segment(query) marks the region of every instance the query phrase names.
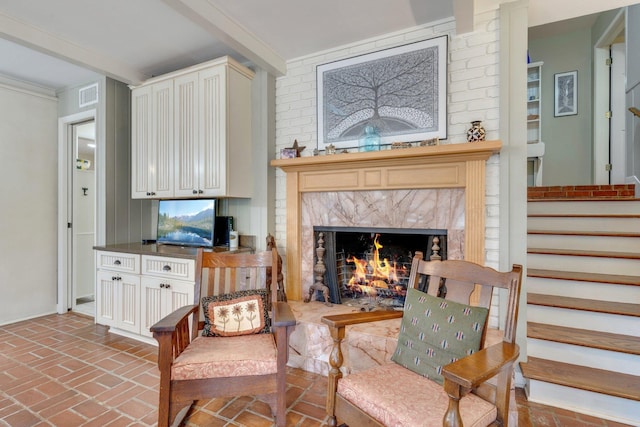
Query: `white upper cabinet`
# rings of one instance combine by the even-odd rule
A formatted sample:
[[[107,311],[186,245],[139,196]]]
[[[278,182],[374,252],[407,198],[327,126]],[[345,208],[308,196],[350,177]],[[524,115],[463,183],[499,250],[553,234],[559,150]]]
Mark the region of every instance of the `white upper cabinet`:
[[[173,83],[169,81],[162,81],[133,91],[132,96],[132,198],[164,198],[173,196],[173,126],[174,96]]]
[[[251,160],[252,141],[251,120],[251,83],[254,73],[230,58],[226,57],[153,79],[132,90],[132,177],[134,198],[252,197]],[[167,97],[155,96],[156,91],[166,91]]]

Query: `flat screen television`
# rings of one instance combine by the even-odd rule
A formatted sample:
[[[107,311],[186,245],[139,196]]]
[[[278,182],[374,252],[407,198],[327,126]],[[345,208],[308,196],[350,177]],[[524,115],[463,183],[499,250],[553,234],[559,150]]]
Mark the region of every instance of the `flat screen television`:
[[[186,200],[160,200],[158,206],[157,243],[188,246],[212,247],[214,240],[214,227],[216,204],[216,199],[190,199]]]

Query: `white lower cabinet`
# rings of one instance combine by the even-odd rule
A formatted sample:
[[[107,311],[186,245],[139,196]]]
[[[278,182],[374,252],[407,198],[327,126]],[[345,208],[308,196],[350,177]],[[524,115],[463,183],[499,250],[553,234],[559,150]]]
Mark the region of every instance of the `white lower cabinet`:
[[[122,330],[134,333],[139,333],[140,327],[140,277],[131,275],[116,274],[116,319],[115,326]]]
[[[194,303],[195,267],[195,260],[188,259],[103,251],[96,251],[97,278],[96,301],[96,323],[111,326],[111,331],[147,341],[152,336],[149,329],[153,324],[176,309]]]
[[[150,327],[158,321],[175,310],[186,305],[192,305],[194,302],[194,283],[160,278],[143,276],[141,284],[142,294],[141,302],[142,312],[142,324],[140,334],[151,337]]]
[[[139,309],[140,301],[140,259],[139,255],[114,252],[98,251],[96,255],[97,276],[96,303],[96,323],[105,325],[125,331],[138,334],[140,329],[140,313]]]

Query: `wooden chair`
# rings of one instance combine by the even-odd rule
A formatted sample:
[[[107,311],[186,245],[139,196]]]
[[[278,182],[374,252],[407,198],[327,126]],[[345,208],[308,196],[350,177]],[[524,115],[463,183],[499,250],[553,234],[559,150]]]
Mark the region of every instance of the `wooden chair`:
[[[277,299],[277,273],[278,253],[275,247],[268,251],[252,254],[247,253],[231,254],[217,253],[199,249],[196,263],[195,304],[178,309],[152,326],[151,330],[159,345],[158,360],[160,379],[158,427],[178,425],[195,400],[217,397],[248,395],[261,395],[269,403],[277,426],[285,426],[286,365],[288,357],[288,339],[291,327],[295,326],[295,319],[287,303]],[[240,291],[245,294],[254,292],[249,290],[265,288],[268,274],[271,285],[264,294],[267,312],[261,317],[256,308],[256,304],[262,304],[262,298],[252,295],[245,298],[259,298],[236,306],[237,299],[227,301]],[[250,319],[252,325],[263,317],[265,326],[261,332],[239,335],[236,329],[224,329],[236,320],[239,330],[241,319]],[[203,326],[200,299],[201,291],[204,296],[210,296],[209,324],[206,329],[217,333],[234,336],[199,336]],[[216,321],[224,321],[219,328],[214,323],[214,315]]]
[[[454,306],[456,302],[466,304],[475,299],[477,306],[489,308],[494,288],[507,290],[499,298],[506,298],[506,321],[501,342],[486,347],[487,320],[480,338],[480,350],[442,367],[443,386],[409,369],[394,361],[344,376],[341,370],[343,357],[340,345],[345,336],[345,326],[361,323],[403,317],[403,312],[385,311],[362,312],[322,317],[322,322],[328,325],[334,344],[329,360],[330,365],[326,405],[331,427],[341,423],[352,427],[394,425],[435,426],[440,425],[454,427],[465,425],[508,425],[513,365],[519,354],[519,348],[515,341],[522,268],[518,265],[513,266],[512,271],[503,273],[466,261],[423,261],[421,253],[416,253],[412,265],[408,287],[420,290],[432,296],[445,294],[446,305]],[[409,344],[402,334],[407,316],[404,317],[399,340]],[[437,303],[443,301],[424,296]],[[431,330],[420,330],[424,334],[429,334]],[[412,320],[423,317],[422,313]],[[409,298],[404,306],[406,312]],[[416,292],[411,295],[425,295]]]

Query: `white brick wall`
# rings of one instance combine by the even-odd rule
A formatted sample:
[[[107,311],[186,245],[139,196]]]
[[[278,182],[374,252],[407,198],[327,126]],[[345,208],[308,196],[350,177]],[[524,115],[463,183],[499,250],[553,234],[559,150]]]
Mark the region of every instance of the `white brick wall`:
[[[279,157],[280,148],[291,147],[296,138],[300,146],[306,146],[302,156],[310,156],[317,144],[316,99],[316,66],[322,64],[384,49],[444,35],[449,35],[448,51],[448,101],[447,140],[440,143],[457,143],[466,142],[466,132],[472,120],[481,120],[486,131],[488,140],[499,139],[499,62],[498,54],[499,32],[497,10],[475,16],[475,32],[459,35],[455,35],[455,23],[453,19],[448,19],[332,49],[289,61],[287,65],[287,75],[276,80],[276,156]],[[494,156],[488,161],[487,174],[487,205],[486,264],[497,269],[499,257],[499,234],[498,229],[499,201],[499,177],[498,156]],[[285,180],[284,173],[278,169],[276,181],[276,225],[275,236],[281,248],[286,240],[286,219]]]

